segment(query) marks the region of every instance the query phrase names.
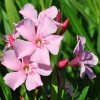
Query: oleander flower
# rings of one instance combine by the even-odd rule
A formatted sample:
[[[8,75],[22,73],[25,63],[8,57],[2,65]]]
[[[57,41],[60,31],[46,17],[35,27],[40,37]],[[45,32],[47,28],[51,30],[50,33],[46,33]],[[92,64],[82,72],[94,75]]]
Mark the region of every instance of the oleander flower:
[[[74,50],[74,54],[76,55],[76,58],[71,61],[70,64],[70,65],[75,66],[79,65],[80,67],[81,65],[80,77],[82,78],[87,72],[88,77],[93,79],[94,78],[97,76],[95,75],[90,67],[92,67],[96,65],[97,65],[98,61],[98,58],[90,51],[85,50],[87,51],[84,50],[86,40],[85,37],[79,36],[77,36],[77,40],[78,42]]]
[[[56,32],[57,28],[57,27],[52,19],[51,19],[46,16],[44,16],[43,20],[40,22],[37,28],[37,32],[35,29],[33,21],[29,19],[25,19],[18,23],[18,26],[17,24],[16,29],[21,35],[24,39],[28,40],[29,41],[19,40],[18,39],[14,41],[14,50],[16,54],[16,55],[18,58],[19,59],[23,57],[28,55],[32,55],[31,57],[31,61],[36,61],[34,62],[45,64],[50,65],[49,50],[52,54],[57,55],[59,51],[59,47],[62,39],[63,39],[63,36],[55,35],[51,35]]]
[[[39,86],[42,86],[43,84],[41,80],[40,74],[41,75],[46,76],[50,75],[51,71],[51,66],[49,66],[41,64],[35,62],[31,62],[30,60],[30,56],[27,56],[21,59],[22,60],[17,59],[13,50],[7,50],[4,54],[2,59],[2,63],[1,61],[2,65],[3,65],[7,68],[8,68],[14,71],[15,72],[11,72],[5,75],[4,80],[7,85],[14,90],[19,87],[19,86],[25,82],[25,83],[27,90],[32,91],[30,90],[34,89]]]

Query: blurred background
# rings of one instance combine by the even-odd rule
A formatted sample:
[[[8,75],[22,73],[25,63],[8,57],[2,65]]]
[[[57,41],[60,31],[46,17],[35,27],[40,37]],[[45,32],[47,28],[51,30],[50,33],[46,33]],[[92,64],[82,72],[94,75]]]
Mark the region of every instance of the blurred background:
[[[51,56],[51,60],[53,64],[57,64],[60,60],[65,59],[73,60],[71,59],[75,58],[75,55],[73,53],[73,51],[77,43],[76,39],[76,35],[83,36],[86,38],[86,45],[85,50],[88,50],[93,52],[98,58],[99,60],[100,56],[100,0],[0,0],[0,56],[2,53],[2,51],[6,43],[2,40],[2,35],[6,35],[15,31],[13,22],[14,23],[17,23],[23,19],[22,15],[20,15],[18,11],[27,3],[29,3],[33,4],[38,13],[53,5],[55,5],[61,12],[61,20],[62,24],[68,17],[69,19],[69,23],[67,29],[63,35],[64,35],[64,38],[60,47],[60,50],[58,56]],[[66,74],[66,81],[68,81],[71,86],[72,86],[75,92],[76,88],[77,87],[78,87],[77,92],[79,94],[81,94],[81,91],[85,88],[83,87],[89,86],[89,89],[87,94],[85,100],[100,100],[100,61],[99,61],[97,66],[96,66],[93,68],[92,68],[97,77],[94,79],[89,79],[87,75],[83,76],[85,77],[81,79],[80,76],[80,67],[69,67],[65,68]],[[9,70],[0,64],[0,100],[24,100],[19,96],[24,96],[26,100],[40,100],[38,99],[32,99],[32,95],[36,93],[35,89],[31,92],[26,91],[24,84],[15,91],[13,91],[4,83],[3,78]],[[67,97],[65,96],[63,100],[71,100],[71,97],[67,94],[68,95]],[[43,94],[40,88],[39,91],[39,95]],[[51,91],[48,91],[44,94],[49,95],[47,94]],[[61,69],[61,70],[63,74],[63,69]],[[41,100],[46,100],[44,99],[40,99]],[[49,80],[48,80],[49,82],[51,81]]]

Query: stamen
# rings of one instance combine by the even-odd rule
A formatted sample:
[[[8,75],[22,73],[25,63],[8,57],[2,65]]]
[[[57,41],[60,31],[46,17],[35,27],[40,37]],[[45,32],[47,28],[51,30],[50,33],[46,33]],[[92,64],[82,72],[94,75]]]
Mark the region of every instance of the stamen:
[[[42,44],[42,40],[40,38],[36,38],[38,39],[35,39],[35,43],[37,46],[41,46]]]
[[[29,69],[29,66],[27,65],[26,64],[23,68],[24,72],[27,73],[28,73]]]

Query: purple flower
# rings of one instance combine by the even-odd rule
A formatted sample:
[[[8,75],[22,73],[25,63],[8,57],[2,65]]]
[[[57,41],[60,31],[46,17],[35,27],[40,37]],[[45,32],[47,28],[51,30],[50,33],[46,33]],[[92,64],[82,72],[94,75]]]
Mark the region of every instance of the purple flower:
[[[74,66],[78,65],[81,66],[80,77],[82,78],[87,72],[88,77],[92,79],[96,77],[96,75],[95,75],[90,67],[94,67],[92,66],[97,65],[98,61],[98,58],[90,51],[84,51],[84,49],[85,45],[84,45],[86,41],[85,37],[79,36],[77,36],[77,40],[78,42],[75,48],[73,53],[76,55],[76,58],[71,61],[70,64],[70,65]]]

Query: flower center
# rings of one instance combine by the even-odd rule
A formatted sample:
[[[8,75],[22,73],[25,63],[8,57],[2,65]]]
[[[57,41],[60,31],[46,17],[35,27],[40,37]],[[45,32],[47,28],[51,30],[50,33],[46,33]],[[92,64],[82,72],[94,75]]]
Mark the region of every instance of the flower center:
[[[36,38],[38,39],[35,39],[35,43],[37,46],[41,46],[42,44],[42,40],[40,38]]]
[[[28,73],[29,69],[29,66],[27,65],[26,64],[23,68],[24,72],[27,73]]]

